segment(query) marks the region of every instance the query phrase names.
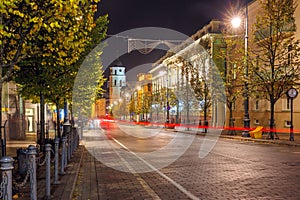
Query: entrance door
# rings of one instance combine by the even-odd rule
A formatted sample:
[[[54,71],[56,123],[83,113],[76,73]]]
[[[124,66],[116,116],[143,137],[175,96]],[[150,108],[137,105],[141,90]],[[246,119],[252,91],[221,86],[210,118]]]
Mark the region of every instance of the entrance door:
[[[28,125],[27,123],[28,128],[28,132],[34,132],[34,127],[33,129],[34,125],[34,121],[33,116],[29,116],[27,117],[28,119],[28,123],[27,121]]]
[[[27,132],[34,132],[34,126],[35,128],[34,124],[35,126],[34,121],[34,109],[32,108],[26,108],[26,112],[27,126]]]

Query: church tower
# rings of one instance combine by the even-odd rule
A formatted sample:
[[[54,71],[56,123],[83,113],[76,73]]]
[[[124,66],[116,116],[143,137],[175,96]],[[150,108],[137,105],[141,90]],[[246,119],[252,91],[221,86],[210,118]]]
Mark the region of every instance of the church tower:
[[[112,105],[118,102],[121,96],[121,88],[125,86],[126,86],[125,65],[124,67],[120,61],[121,60],[117,60],[110,68],[109,83],[109,105]]]

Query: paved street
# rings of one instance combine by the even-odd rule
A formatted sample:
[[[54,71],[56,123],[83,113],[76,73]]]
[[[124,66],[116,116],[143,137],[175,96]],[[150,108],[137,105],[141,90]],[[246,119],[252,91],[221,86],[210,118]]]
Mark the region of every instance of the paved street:
[[[238,141],[215,137],[206,138],[202,136],[177,132],[173,132],[138,126],[130,126],[122,125],[120,130],[116,125],[107,130],[93,130],[85,132],[83,141],[87,150],[84,152],[82,164],[73,195],[74,199],[300,199],[300,173],[300,148],[296,147]],[[207,151],[208,155],[200,159],[199,154],[200,147],[203,155],[203,151]],[[209,149],[216,141],[216,146],[209,152]]]

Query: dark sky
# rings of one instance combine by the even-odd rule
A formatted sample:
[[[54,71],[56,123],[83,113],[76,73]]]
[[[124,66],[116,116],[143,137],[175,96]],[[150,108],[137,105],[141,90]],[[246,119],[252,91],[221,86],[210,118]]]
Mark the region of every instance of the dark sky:
[[[192,35],[206,24],[212,19],[222,19],[230,7],[243,5],[246,1],[250,3],[250,0],[102,0],[99,4],[99,14],[102,15],[108,13],[110,21],[108,33],[111,34],[115,34],[129,29],[141,27],[150,27],[148,26],[157,27],[170,28],[188,35]]]
[[[223,20],[226,16],[226,12],[233,7],[241,7],[246,1],[249,2],[252,0],[101,0],[98,7],[98,15],[108,14],[109,18],[108,35],[114,35],[121,32],[135,28],[146,27],[160,27],[174,30],[190,36],[195,33],[205,25],[208,24],[211,19],[218,19]],[[121,62],[130,69],[138,65],[146,63],[150,63],[160,58],[165,53],[159,52],[155,52],[149,55],[141,55],[137,52],[133,52],[128,55],[125,55],[120,58]]]

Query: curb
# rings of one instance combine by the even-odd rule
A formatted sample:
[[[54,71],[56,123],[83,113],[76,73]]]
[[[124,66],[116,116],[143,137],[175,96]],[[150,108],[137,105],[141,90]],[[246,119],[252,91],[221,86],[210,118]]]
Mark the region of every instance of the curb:
[[[293,141],[283,140],[279,140],[261,139],[256,139],[248,137],[236,136],[225,135],[221,135],[217,137],[228,139],[238,140],[243,141],[254,142],[266,144],[271,144],[282,145],[296,147],[300,147],[300,143],[296,143]],[[172,129],[174,130],[166,130],[169,132],[179,132],[189,134],[195,134],[198,136],[204,136],[207,134],[200,132],[202,131],[196,131],[196,133],[188,132],[189,131],[177,130]]]
[[[73,182],[69,198],[69,200],[72,200],[73,199],[73,195],[76,185],[76,184],[78,177],[81,166],[83,156],[85,149],[84,147],[83,150],[82,150],[78,166],[78,168],[76,169],[74,182]]]
[[[296,143],[292,141],[280,140],[257,139],[250,138],[244,137],[234,136],[220,135],[221,138],[231,139],[243,141],[255,142],[267,144],[272,144],[283,145],[296,147],[300,147],[300,144]]]

